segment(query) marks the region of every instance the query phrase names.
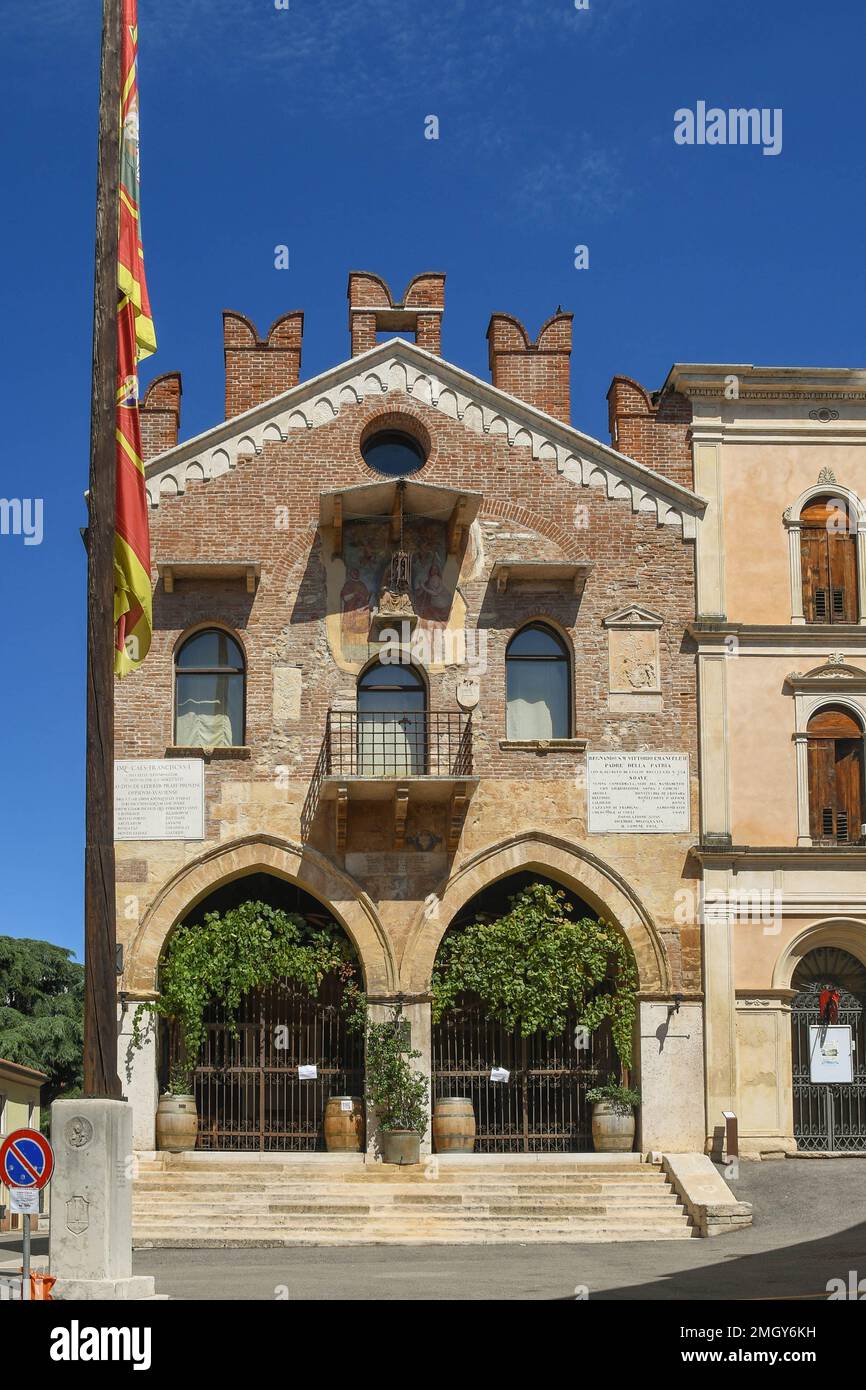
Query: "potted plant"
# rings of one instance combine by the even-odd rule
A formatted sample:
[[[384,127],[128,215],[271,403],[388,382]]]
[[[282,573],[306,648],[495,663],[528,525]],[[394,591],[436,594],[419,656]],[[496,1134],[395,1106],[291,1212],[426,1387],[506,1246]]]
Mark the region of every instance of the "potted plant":
[[[617,1082],[615,1076],[611,1075],[607,1084],[594,1087],[587,1092],[587,1100],[593,1105],[592,1118],[593,1145],[597,1152],[630,1152],[633,1148],[635,1132],[634,1108],[640,1104],[640,1095],[637,1090]]]
[[[429,1098],[428,1079],[409,1064],[422,1054],[408,1048],[399,1013],[395,1008],[390,1019],[379,1023],[369,1023],[367,1029],[366,1068],[366,1092],[368,1103],[375,1108],[380,1141],[379,1146],[383,1162],[405,1165],[420,1163],[420,1142],[427,1125]]]
[[[171,1067],[167,1089],[159,1098],[156,1119],[157,1149],[172,1152],[182,1152],[195,1150],[198,1130],[198,1118],[195,1096],[193,1092],[191,1070],[186,1063],[176,1063]]]

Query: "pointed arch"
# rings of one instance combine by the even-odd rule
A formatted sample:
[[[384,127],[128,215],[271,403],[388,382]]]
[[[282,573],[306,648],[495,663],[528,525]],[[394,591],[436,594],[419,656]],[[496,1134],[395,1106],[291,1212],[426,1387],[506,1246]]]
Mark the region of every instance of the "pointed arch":
[[[264,872],[296,883],[328,908],[353,942],[363,969],[367,992],[389,993],[396,988],[398,974],[391,944],[370,898],[347,873],[335,867],[325,856],[314,850],[276,837],[257,835],[222,844],[184,865],[165,883],[143,917],[130,948],[125,969],[125,988],[135,996],[156,993],[158,961],[169,936],[190,910],[222,884],[255,872]]]
[[[485,848],[461,865],[437,895],[431,895],[416,916],[405,945],[402,960],[406,976],[402,987],[421,993],[429,988],[438,947],[450,924],[462,907],[481,890],[519,870],[534,870],[572,890],[606,920],[619,928],[629,941],[635,958],[641,992],[668,993],[671,985],[669,964],[663,942],[650,914],[633,889],[606,863],[584,848],[543,832],[527,831]]]

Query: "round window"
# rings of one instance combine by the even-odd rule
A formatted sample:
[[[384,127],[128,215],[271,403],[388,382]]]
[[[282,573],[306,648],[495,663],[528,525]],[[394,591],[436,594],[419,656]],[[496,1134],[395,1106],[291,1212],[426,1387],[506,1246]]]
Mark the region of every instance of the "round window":
[[[371,469],[383,475],[391,477],[402,477],[416,472],[421,469],[426,461],[425,453],[419,441],[406,433],[394,430],[385,430],[372,434],[362,445],[361,450],[364,460]]]

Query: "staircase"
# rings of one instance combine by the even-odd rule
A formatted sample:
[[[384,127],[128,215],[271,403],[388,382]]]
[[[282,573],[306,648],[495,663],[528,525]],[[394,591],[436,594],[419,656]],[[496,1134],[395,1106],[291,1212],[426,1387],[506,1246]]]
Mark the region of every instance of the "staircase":
[[[133,1237],[136,1248],[167,1247],[425,1245],[589,1242],[687,1239],[698,1233],[660,1166],[643,1160],[642,1155],[446,1155],[409,1168],[366,1162],[363,1155],[216,1154],[199,1153],[140,1155],[133,1196]]]

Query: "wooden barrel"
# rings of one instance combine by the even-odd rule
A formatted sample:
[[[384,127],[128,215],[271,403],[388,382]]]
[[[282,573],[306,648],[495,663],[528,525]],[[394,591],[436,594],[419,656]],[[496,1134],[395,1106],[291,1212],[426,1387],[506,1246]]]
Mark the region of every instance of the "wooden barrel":
[[[363,1148],[364,1130],[364,1103],[361,1097],[345,1096],[331,1096],[327,1101],[324,1114],[324,1133],[327,1152],[361,1152]]]
[[[159,1098],[156,1120],[156,1130],[157,1148],[162,1151],[181,1152],[195,1150],[198,1130],[198,1120],[195,1097],[191,1095],[164,1095]]]
[[[474,1150],[476,1131],[476,1123],[471,1099],[464,1097],[440,1097],[435,1104],[432,1125],[432,1132],[436,1153],[470,1153]]]
[[[635,1117],[633,1112],[623,1114],[618,1112],[610,1102],[597,1102],[593,1105],[592,1116],[592,1133],[595,1152],[629,1152],[633,1149],[635,1132]]]

